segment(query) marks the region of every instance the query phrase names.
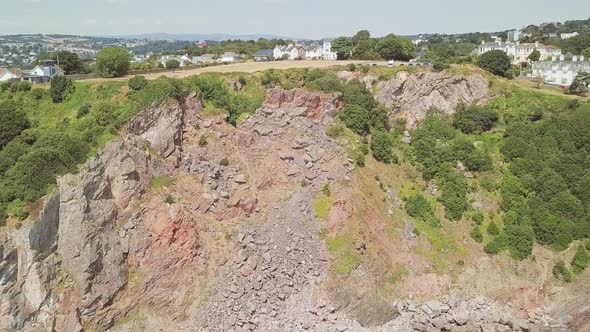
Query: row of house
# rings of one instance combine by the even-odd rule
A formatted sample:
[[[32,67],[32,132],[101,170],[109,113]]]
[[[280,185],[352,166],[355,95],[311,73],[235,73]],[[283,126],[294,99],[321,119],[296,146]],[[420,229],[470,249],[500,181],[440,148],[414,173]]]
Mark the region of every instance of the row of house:
[[[337,60],[337,53],[332,51],[331,41],[325,39],[321,44],[317,42],[307,46],[296,44],[291,44],[284,46],[277,45],[272,51],[272,55],[273,59],[283,59],[294,60],[298,59],[317,60]],[[264,54],[268,54],[268,50],[264,50]]]
[[[165,55],[158,58],[157,63],[158,63],[165,67],[167,62],[171,60],[176,60],[180,63],[180,67],[192,64],[200,64],[220,62],[223,63],[229,63],[237,61],[242,59],[242,55],[238,54],[234,52],[226,52],[218,57],[213,54],[206,54],[199,56],[195,56],[181,55],[183,56],[175,55]]]
[[[29,71],[24,71],[17,69],[0,68],[0,82],[8,81],[13,80],[17,80],[28,81],[34,84],[44,83],[48,83],[53,77],[58,76],[64,76],[64,71],[58,66],[54,60],[46,60]]]
[[[579,72],[590,72],[590,59],[586,59],[582,56],[572,56],[570,61],[567,57],[562,55],[558,59],[556,58],[552,59],[552,61],[542,61],[533,63],[532,67],[532,71],[528,76],[532,78],[541,78],[545,84],[549,84],[565,86],[569,86]]]
[[[524,62],[529,62],[528,56],[536,49],[540,52],[540,61],[544,61],[559,57],[562,53],[561,49],[550,45],[543,45],[538,42],[532,43],[509,42],[504,42],[500,40],[499,41],[489,42],[482,42],[482,44],[477,47],[476,52],[480,55],[489,51],[496,50],[503,50],[512,60],[512,64],[518,64]]]

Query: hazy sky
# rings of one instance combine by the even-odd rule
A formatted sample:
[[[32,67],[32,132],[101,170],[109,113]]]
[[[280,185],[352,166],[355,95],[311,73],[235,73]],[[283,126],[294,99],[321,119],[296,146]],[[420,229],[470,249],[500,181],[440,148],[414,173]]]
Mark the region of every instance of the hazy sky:
[[[584,19],[590,17],[590,0],[419,0],[415,1],[379,0],[352,1],[348,0],[0,0],[0,34],[27,33],[57,33],[103,35],[120,35],[158,32],[179,33],[223,33],[240,34],[265,33],[293,37],[314,38],[350,35],[361,29],[368,29],[376,37],[392,32],[405,35],[426,32],[448,33],[478,31],[498,31],[546,21],[563,21],[569,19]]]

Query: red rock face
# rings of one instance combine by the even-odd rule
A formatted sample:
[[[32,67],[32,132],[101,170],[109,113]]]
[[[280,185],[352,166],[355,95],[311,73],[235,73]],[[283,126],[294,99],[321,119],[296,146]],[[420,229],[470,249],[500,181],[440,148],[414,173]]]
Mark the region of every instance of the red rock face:
[[[266,103],[262,106],[269,109],[275,109],[292,110],[298,108],[305,108],[305,116],[317,122],[321,122],[326,117],[332,117],[342,109],[342,96],[340,93],[328,94],[317,92],[313,92],[302,89],[285,90],[281,88],[275,88],[267,90]]]

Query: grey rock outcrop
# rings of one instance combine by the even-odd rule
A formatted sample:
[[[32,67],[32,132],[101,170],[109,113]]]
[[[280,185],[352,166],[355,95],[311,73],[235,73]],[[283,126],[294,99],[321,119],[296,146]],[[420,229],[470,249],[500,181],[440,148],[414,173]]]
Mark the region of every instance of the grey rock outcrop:
[[[456,106],[462,103],[466,104],[477,103],[484,100],[488,91],[488,81],[481,75],[456,75],[444,72],[422,72],[415,74],[411,74],[402,71],[397,74],[395,78],[378,83],[376,87],[375,98],[378,102],[394,110],[393,116],[406,119],[407,128],[413,128],[426,117],[427,112],[432,109],[437,109],[448,114],[452,114]]]

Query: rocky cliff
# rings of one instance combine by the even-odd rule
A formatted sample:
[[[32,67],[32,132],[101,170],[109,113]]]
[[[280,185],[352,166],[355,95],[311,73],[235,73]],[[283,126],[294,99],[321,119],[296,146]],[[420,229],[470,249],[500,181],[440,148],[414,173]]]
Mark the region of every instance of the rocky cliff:
[[[515,318],[507,307],[481,296],[473,298],[462,292],[426,302],[403,300],[387,303],[385,324],[374,327],[363,327],[354,318],[358,311],[355,305],[343,305],[325,293],[330,286],[330,264],[334,260],[321,237],[326,227],[314,208],[319,193],[327,183],[334,196],[344,193],[355,194],[348,202],[358,198],[360,177],[342,147],[325,133],[326,127],[342,107],[342,95],[310,92],[299,89],[286,91],[278,88],[267,91],[267,100],[261,108],[234,127],[227,123],[225,116],[200,119],[201,104],[195,94],[186,95],[179,100],[149,108],[130,121],[122,133],[122,139],[109,143],[77,173],[60,178],[55,192],[47,198],[39,214],[24,222],[22,228],[6,230],[0,239],[0,331],[74,331],[91,330],[132,331],[301,331],[380,331],[501,330],[527,331],[530,324],[552,324],[544,311],[526,320]],[[345,198],[327,205],[338,207],[328,217],[328,228],[344,227],[352,212]],[[396,91],[425,91],[409,77]],[[446,92],[449,84],[468,85],[442,75],[436,87]]]
[[[392,109],[394,118],[402,118],[406,119],[407,128],[414,128],[416,124],[425,118],[428,111],[432,109],[436,109],[451,115],[458,104],[469,104],[482,102],[487,96],[489,83],[484,77],[478,74],[470,75],[457,75],[446,72],[421,72],[413,74],[403,71],[398,73],[395,78],[378,83],[375,88],[375,99],[380,103]]]

